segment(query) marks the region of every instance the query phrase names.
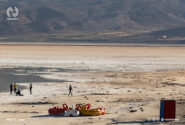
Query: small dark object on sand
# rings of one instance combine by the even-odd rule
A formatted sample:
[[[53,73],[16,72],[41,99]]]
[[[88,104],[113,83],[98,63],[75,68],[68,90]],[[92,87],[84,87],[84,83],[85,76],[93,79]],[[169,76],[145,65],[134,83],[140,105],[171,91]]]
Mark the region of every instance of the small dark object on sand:
[[[134,109],[130,110],[130,113],[137,112],[137,110],[132,110]]]
[[[54,104],[58,104],[54,102],[50,102],[46,101],[47,102],[43,101],[45,102],[25,102],[13,103],[11,104],[24,105],[33,105],[31,106],[36,105],[45,105]]]
[[[144,110],[141,106],[140,110],[143,112]]]

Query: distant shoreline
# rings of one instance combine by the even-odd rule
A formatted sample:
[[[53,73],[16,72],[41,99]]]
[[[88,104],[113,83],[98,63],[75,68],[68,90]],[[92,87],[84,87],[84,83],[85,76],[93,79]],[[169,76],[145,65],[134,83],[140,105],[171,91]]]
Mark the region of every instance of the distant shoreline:
[[[122,47],[185,47],[185,44],[151,44],[139,43],[141,44],[135,43],[95,43],[79,42],[52,42],[54,43],[50,42],[25,42],[27,43],[23,42],[0,42],[0,45],[15,46],[19,45],[20,46],[26,46],[24,45],[33,46],[105,46]]]

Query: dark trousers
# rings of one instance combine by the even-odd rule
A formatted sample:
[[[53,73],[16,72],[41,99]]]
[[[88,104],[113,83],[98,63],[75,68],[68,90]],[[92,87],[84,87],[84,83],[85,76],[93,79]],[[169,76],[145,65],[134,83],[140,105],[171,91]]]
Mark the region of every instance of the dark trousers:
[[[67,94],[72,96],[73,95],[71,90],[70,92],[69,90],[69,94]]]
[[[32,89],[30,89],[30,94],[32,94]]]
[[[15,94],[17,89],[15,88],[14,88],[14,92]]]
[[[13,89],[11,87],[10,92],[11,95],[13,90]]]

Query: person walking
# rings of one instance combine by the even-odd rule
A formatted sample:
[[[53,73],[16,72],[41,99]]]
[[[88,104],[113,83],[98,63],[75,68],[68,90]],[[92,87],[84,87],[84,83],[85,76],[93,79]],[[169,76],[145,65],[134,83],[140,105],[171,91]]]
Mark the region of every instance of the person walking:
[[[10,94],[12,94],[13,88],[13,84],[11,83],[9,87],[10,87]]]
[[[30,94],[32,94],[32,83],[31,83],[29,88],[30,90]]]
[[[73,95],[72,92],[72,86],[70,84],[69,88],[69,92],[68,96],[71,95],[72,96]]]
[[[17,86],[15,82],[13,86],[14,86],[14,92],[16,95]]]

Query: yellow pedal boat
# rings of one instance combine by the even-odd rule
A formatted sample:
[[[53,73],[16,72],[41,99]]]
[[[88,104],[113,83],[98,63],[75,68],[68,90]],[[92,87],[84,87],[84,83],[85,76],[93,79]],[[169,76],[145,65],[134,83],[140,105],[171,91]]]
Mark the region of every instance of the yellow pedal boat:
[[[101,114],[101,111],[98,109],[92,109],[88,110],[80,110],[80,114],[84,116],[97,116]]]
[[[81,109],[78,111],[80,111],[80,115],[85,116],[96,116],[101,115],[101,110],[99,109],[90,109],[90,106],[85,105],[81,105]]]

